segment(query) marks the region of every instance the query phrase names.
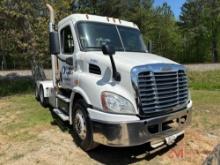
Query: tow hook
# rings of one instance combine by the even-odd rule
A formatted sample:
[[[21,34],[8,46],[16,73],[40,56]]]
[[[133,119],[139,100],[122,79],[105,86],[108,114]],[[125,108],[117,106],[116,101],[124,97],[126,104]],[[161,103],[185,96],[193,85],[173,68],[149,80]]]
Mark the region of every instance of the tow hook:
[[[184,134],[184,131],[182,131],[178,133],[165,138],[166,144],[169,146],[175,143],[175,142],[177,138],[178,137],[183,134]]]
[[[154,149],[150,151],[146,151],[146,154],[149,155],[156,153],[156,152],[165,148],[169,146],[170,146],[175,143],[176,139],[183,134],[184,134],[184,131],[182,131],[178,133],[167,137],[166,136],[165,141],[162,141],[152,142],[151,141],[150,146]]]

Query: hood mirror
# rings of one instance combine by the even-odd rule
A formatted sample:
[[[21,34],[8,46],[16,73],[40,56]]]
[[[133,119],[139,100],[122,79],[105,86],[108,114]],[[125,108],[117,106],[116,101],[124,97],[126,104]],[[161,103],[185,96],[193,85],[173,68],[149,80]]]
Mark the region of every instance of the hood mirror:
[[[115,81],[119,81],[121,80],[121,76],[119,72],[118,74],[116,67],[113,56],[115,53],[115,49],[113,45],[107,43],[103,45],[102,46],[102,51],[104,55],[109,55],[111,62],[112,66],[113,78]]]
[[[109,44],[106,44],[102,45],[102,50],[103,54],[108,55],[114,55],[115,53],[115,49],[113,45]]]

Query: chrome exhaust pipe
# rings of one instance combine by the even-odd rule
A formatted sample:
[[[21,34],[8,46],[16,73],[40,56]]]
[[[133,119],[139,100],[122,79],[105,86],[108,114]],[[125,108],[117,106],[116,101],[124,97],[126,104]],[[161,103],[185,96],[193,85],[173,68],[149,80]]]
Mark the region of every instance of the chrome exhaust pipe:
[[[52,73],[53,85],[55,89],[56,92],[57,90],[57,79],[56,81],[57,77],[56,79],[57,75],[56,77],[57,73],[57,67],[58,69],[57,63],[57,59],[56,55],[51,54],[51,59],[52,69]],[[50,33],[55,31],[54,27],[55,23],[55,13],[53,8],[50,4],[46,4],[47,7],[49,12],[50,17],[49,26],[49,31]]]
[[[50,4],[46,4],[47,7],[49,12],[50,17],[49,26],[49,32],[53,32],[54,31],[55,17],[55,13],[53,8]]]
[[[55,15],[53,7],[49,4],[46,4],[47,7],[49,11],[50,17],[50,23],[54,24],[55,22]]]

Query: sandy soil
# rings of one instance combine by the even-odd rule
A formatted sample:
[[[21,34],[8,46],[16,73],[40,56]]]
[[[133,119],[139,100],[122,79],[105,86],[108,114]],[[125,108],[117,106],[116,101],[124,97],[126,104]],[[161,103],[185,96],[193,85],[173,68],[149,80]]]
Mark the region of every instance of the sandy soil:
[[[196,129],[187,129],[186,132],[185,137],[174,146],[170,148],[165,149],[156,153],[152,155],[146,155],[146,152],[148,149],[146,145],[141,146],[137,147],[125,148],[113,148],[102,146],[100,146],[94,150],[87,153],[83,151],[75,145],[71,136],[67,131],[63,132],[58,125],[51,124],[50,128],[37,127],[33,130],[30,129],[29,131],[39,132],[36,138],[31,139],[26,141],[11,141],[5,136],[0,135],[0,164],[15,164],[19,165],[24,164],[54,164],[52,165],[69,164],[126,164],[132,163],[141,164],[164,164],[162,165],[171,164],[184,164],[188,165],[201,164],[217,144],[219,140],[218,136],[206,134],[206,133]]]

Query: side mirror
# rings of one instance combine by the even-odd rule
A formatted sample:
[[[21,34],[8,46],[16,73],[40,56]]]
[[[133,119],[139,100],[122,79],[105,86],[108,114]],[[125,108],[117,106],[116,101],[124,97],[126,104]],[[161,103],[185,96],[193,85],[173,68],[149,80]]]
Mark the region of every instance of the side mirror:
[[[114,55],[115,54],[115,50],[114,46],[113,46],[109,44],[105,44],[103,45],[102,46],[102,50],[103,54],[108,55]]]
[[[152,53],[152,41],[148,41],[147,46],[148,52],[151,53]]]
[[[60,53],[60,49],[59,42],[58,32],[50,32],[49,37],[50,51],[51,54],[56,55]]]
[[[73,64],[73,57],[69,57],[65,59],[67,60],[65,61],[67,64],[72,66]]]

